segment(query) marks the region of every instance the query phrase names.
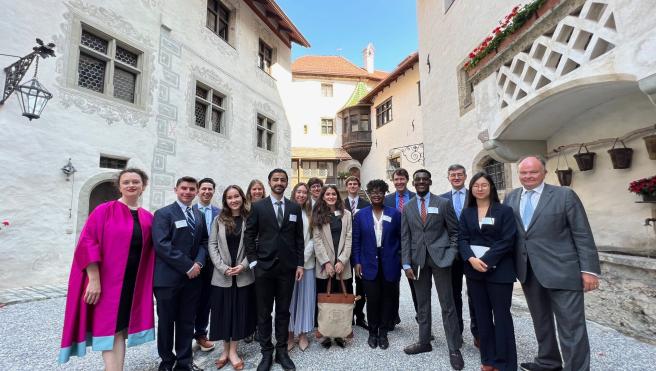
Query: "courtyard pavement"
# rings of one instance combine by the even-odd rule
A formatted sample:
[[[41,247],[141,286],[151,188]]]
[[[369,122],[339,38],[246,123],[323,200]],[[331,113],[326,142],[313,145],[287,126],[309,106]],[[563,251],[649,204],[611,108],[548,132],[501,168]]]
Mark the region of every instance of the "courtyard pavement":
[[[371,349],[366,345],[367,332],[356,326],[354,341],[344,349],[334,346],[327,351],[314,341],[304,353],[297,348],[290,352],[298,370],[451,370],[436,295],[433,295],[433,330],[435,337],[432,352],[411,356],[404,354],[402,348],[416,340],[417,325],[414,320],[414,310],[405,279],[401,283],[401,323],[394,332],[390,333],[390,348],[386,350]],[[101,353],[89,351],[86,357],[80,358],[74,357],[66,364],[59,366],[56,362],[59,348],[65,300],[62,296],[43,299],[42,294],[35,298],[40,300],[0,306],[0,371],[25,370],[103,370]],[[591,354],[592,370],[656,370],[656,346],[637,341],[614,330],[588,321],[588,328],[591,344]],[[519,362],[524,362],[533,359],[537,347],[530,318],[521,299],[521,291],[516,291],[513,310]],[[158,359],[155,342],[127,349],[125,370],[157,371]],[[465,370],[479,370],[480,360],[478,351],[472,344],[472,336],[466,331],[462,351],[465,362]],[[260,358],[258,345],[252,343],[239,346],[247,369],[255,369]],[[195,363],[206,370],[215,370],[214,361],[220,354],[219,350],[208,353],[195,352]],[[229,364],[224,369],[233,370]],[[281,370],[276,364],[273,370]],[[468,314],[464,315],[468,323]]]

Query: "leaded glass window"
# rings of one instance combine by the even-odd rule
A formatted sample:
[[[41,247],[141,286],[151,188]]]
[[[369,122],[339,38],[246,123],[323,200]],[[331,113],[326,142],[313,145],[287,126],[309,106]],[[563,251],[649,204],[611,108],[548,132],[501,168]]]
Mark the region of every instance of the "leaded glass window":
[[[196,81],[196,94],[194,112],[194,124],[199,127],[205,128],[217,133],[222,133],[225,131],[224,126],[224,119],[225,109],[224,105],[225,99],[225,95]]]
[[[493,180],[497,189],[498,190],[502,190],[506,188],[505,183],[505,177],[504,164],[495,160],[490,158],[483,167],[483,169]]]

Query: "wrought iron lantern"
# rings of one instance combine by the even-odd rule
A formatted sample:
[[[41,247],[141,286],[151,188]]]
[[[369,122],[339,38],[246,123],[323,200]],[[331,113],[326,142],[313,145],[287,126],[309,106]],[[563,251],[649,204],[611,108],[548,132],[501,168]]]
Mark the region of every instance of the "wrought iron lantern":
[[[36,39],[38,45],[33,48],[33,52],[21,58],[9,66],[5,68],[6,77],[2,100],[0,100],[0,104],[4,103],[14,91],[18,91],[18,99],[22,109],[23,115],[30,120],[39,118],[48,101],[52,98],[52,94],[37,80],[38,67],[39,57],[44,58],[55,56],[54,51],[55,44],[51,43],[44,45],[40,39]],[[37,60],[33,78],[24,84],[18,85],[29,69],[33,61]]]
[[[71,175],[72,175],[76,172],[77,172],[76,168],[74,167],[72,163],[71,158],[69,158],[67,164],[65,165],[61,168],[62,172],[66,175],[66,180],[68,181]]]

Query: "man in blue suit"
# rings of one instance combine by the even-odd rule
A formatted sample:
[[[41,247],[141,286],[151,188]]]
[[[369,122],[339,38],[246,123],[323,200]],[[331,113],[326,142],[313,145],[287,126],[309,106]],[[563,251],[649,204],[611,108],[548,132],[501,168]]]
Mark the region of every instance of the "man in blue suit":
[[[464,166],[458,164],[454,164],[448,167],[448,179],[453,189],[439,196],[445,198],[452,202],[457,217],[459,220],[463,209],[467,204],[468,198],[468,191],[465,185],[467,174]],[[462,294],[464,267],[464,262],[458,254],[452,265],[452,282],[453,292],[461,335],[463,333],[464,327],[462,307],[463,307]],[[474,345],[478,348],[480,344],[473,303],[468,289],[467,293],[470,318],[470,330],[474,339]]]
[[[392,176],[393,183],[396,190],[395,192],[387,195],[384,200],[384,206],[395,208],[402,213],[405,206],[415,195],[415,193],[410,191],[407,187],[409,180],[409,174],[406,169],[400,168],[395,170]],[[390,325],[390,329],[393,330],[395,325],[400,323],[399,310],[399,294],[396,294],[395,310],[396,315],[394,321]],[[408,280],[408,281],[415,310],[417,313],[417,300],[413,280]]]
[[[394,208],[383,206],[384,196],[388,189],[388,185],[385,181],[378,179],[370,181],[367,185],[367,189],[372,205],[362,209],[354,217],[352,233],[352,258],[355,265],[356,276],[361,278],[367,298],[367,316],[369,320],[369,336],[368,343],[371,348],[387,349],[389,345],[387,334],[389,329],[388,324],[394,321],[396,313],[395,303],[398,299],[400,274],[401,228],[401,213]]]
[[[200,277],[201,270],[206,262],[208,235],[204,215],[191,207],[198,188],[196,179],[186,176],[177,180],[175,190],[177,200],[171,204],[155,211],[152,229],[154,247],[156,254],[154,273],[154,294],[157,301],[158,329],[157,344],[159,356],[162,360],[159,366],[158,371],[181,370],[201,371],[193,362],[192,345],[194,329],[194,320],[202,284]],[[175,345],[175,354],[172,352]]]
[[[214,267],[208,253],[206,261],[201,271],[202,287],[198,306],[196,314],[194,339],[202,351],[207,352],[213,350],[215,346],[214,342],[209,341],[207,334],[207,329],[209,320],[210,306],[211,281]],[[215,190],[216,184],[212,178],[204,178],[199,181],[198,203],[193,206],[193,210],[199,210],[204,216],[206,224],[206,228],[209,236],[212,222],[219,213],[220,209],[211,203]]]

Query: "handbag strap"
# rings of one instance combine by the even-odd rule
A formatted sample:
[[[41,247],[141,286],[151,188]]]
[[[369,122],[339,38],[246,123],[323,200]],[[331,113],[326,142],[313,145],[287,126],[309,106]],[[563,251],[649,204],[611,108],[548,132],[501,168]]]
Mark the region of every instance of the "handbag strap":
[[[345,296],[349,295],[348,294],[346,290],[345,284],[342,278],[342,273],[340,273],[338,278],[340,283],[341,289],[341,293]],[[327,289],[327,294],[331,294],[332,284],[332,278],[330,277],[328,278]]]

